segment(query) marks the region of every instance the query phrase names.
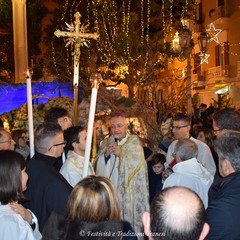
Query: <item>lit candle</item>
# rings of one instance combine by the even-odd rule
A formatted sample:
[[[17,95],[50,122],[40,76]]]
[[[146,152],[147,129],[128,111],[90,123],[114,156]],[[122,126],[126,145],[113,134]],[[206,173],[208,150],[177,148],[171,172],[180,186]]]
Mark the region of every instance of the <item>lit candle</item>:
[[[93,129],[95,114],[96,104],[98,88],[100,83],[101,83],[102,79],[101,75],[96,73],[97,74],[93,74],[90,78],[91,83],[92,81],[92,89],[90,107],[89,118],[88,123],[87,134],[86,145],[84,161],[83,172],[83,178],[87,176],[88,174],[88,170],[90,159],[91,148],[92,140]]]
[[[28,116],[28,120],[29,138],[30,154],[30,158],[33,157],[34,153],[34,138],[33,121],[33,117],[32,100],[32,93],[31,78],[29,70],[27,70],[26,73],[26,78],[27,94],[27,98]]]

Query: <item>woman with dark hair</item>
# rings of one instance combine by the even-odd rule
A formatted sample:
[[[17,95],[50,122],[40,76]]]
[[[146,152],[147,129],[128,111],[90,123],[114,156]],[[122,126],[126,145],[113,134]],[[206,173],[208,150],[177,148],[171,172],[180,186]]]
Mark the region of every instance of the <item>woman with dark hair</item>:
[[[26,131],[21,129],[15,129],[17,130],[13,130],[11,134],[12,135],[12,139],[15,141],[16,145],[15,151],[23,155],[25,159],[25,161],[28,157],[30,153],[30,149],[28,145],[28,138],[26,136]]]
[[[25,159],[22,155],[14,151],[10,150],[1,150],[0,153],[0,235],[1,240],[17,239],[20,240],[30,240],[41,239],[41,235],[38,229],[38,223],[36,218],[34,214],[28,210],[17,202],[24,198],[23,193],[26,189],[26,185],[28,178],[26,171]],[[30,225],[34,224],[34,232]]]
[[[137,238],[129,222],[120,220],[120,209],[116,190],[111,180],[108,178],[101,176],[90,175],[79,182],[74,188],[69,197],[65,217],[55,213],[51,215],[43,231],[43,240],[55,240],[59,239],[63,240],[92,239],[98,240],[103,239],[127,239],[136,240]]]
[[[213,156],[216,166],[217,172],[218,170],[218,156],[214,149],[213,144],[216,137],[215,138],[214,132],[213,130],[205,127],[200,127],[202,128],[198,128],[196,133],[197,135],[197,139],[207,144],[209,147]]]

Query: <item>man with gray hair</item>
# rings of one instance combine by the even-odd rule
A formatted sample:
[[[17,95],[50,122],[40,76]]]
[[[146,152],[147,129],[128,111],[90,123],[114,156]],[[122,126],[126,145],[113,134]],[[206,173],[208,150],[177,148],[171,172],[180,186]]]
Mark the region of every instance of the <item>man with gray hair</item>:
[[[188,187],[199,195],[202,200],[204,204],[205,208],[207,208],[208,202],[208,190],[211,185],[213,181],[213,177],[204,166],[197,161],[196,157],[198,154],[198,148],[195,142],[189,139],[182,139],[177,142],[175,146],[174,151],[173,157],[176,159],[176,163],[173,167],[173,173],[164,181],[163,189],[167,187],[174,186],[181,186]]]
[[[213,188],[215,194],[207,209],[206,214],[206,220],[210,227],[210,231],[209,236],[205,239],[240,239],[239,217],[240,215],[240,133],[234,132],[226,132],[221,136],[215,144],[215,149],[219,157],[219,172],[223,178],[220,183]]]
[[[220,138],[224,133],[229,132],[240,132],[240,112],[232,108],[227,108],[217,111],[213,116],[213,130],[217,138]]]
[[[29,177],[26,194],[29,200],[25,206],[34,212],[38,219],[40,231],[43,229],[44,224],[50,215],[53,210],[56,210],[57,212],[64,213],[67,200],[72,188],[62,175],[55,169],[54,164],[57,160],[58,157],[62,154],[65,143],[62,129],[58,124],[50,123],[43,123],[37,127],[34,138],[36,151],[34,156],[29,161],[27,167],[27,172]]]
[[[185,187],[173,186],[165,189],[157,194],[152,203],[150,209],[150,215],[148,212],[144,212],[142,219],[143,221],[145,234],[149,237],[150,240],[204,240],[209,230],[209,225],[205,221],[205,211],[204,206],[201,200],[197,194],[191,190]]]

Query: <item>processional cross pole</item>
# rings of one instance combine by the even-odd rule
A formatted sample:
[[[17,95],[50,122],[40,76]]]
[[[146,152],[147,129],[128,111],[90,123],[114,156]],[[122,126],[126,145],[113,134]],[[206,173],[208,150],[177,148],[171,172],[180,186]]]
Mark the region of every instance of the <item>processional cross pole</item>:
[[[78,125],[78,95],[79,75],[79,71],[80,51],[80,47],[83,45],[88,46],[87,44],[87,40],[90,39],[95,39],[95,40],[99,37],[98,33],[88,33],[88,25],[82,25],[81,27],[81,23],[80,20],[81,16],[79,12],[76,12],[75,17],[75,25],[72,24],[70,25],[66,23],[68,31],[62,31],[57,29],[54,33],[56,37],[68,37],[67,42],[65,46],[66,47],[70,44],[74,44],[74,73],[73,77],[74,95],[74,125]]]

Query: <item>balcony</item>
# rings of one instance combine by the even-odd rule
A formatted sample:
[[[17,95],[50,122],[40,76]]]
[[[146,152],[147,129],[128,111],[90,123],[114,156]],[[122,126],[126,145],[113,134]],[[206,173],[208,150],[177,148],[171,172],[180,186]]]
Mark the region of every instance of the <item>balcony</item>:
[[[227,13],[226,7],[224,6],[219,6],[217,12],[216,17],[215,15],[215,20],[213,21],[215,28],[219,28],[223,30],[224,30],[228,29],[229,23],[230,18],[229,17]]]
[[[223,66],[219,66],[213,67],[208,69],[207,74],[207,85],[214,85],[228,82],[229,80],[229,75],[230,77],[229,70],[229,66],[227,65]]]

